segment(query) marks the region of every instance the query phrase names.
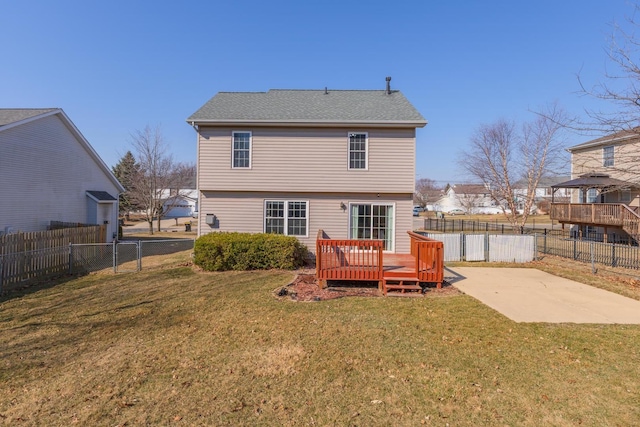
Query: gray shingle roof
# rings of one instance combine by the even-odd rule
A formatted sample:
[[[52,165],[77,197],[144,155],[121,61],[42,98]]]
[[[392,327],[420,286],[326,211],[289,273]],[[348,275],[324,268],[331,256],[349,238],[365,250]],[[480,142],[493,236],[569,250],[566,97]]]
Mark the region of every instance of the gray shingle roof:
[[[86,193],[90,195],[95,199],[98,201],[113,201],[118,200],[118,199],[107,192],[105,191],[87,191]]]
[[[58,109],[54,108],[50,108],[46,109],[0,109],[0,127],[27,119],[33,117],[53,111]]]
[[[330,123],[338,122],[351,123],[405,123],[423,127],[427,121],[399,91],[392,91],[389,95],[383,90],[330,90],[325,94],[325,90],[270,90],[266,92],[219,92],[197,111],[186,120],[190,122],[237,122]]]

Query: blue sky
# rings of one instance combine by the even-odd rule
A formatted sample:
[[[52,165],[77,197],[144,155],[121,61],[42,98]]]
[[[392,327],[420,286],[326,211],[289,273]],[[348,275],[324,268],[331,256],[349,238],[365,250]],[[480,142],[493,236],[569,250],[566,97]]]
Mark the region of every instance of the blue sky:
[[[392,76],[392,88],[401,90],[430,123],[417,134],[417,175],[444,183],[464,180],[456,161],[476,127],[500,118],[523,120],[531,118],[529,111],[556,100],[570,113],[578,115],[594,101],[578,95],[577,73],[590,85],[603,80],[606,63],[606,50],[613,22],[623,22],[634,10],[626,0],[455,1],[314,1],[108,1],[5,1],[0,16],[0,39],[4,41],[0,65],[0,108],[62,107],[108,165],[112,167],[129,148],[129,134],[148,125],[160,125],[171,152],[179,161],[195,161],[195,132],[184,120],[219,91],[264,91],[274,88],[307,89],[384,89],[385,76]],[[589,138],[573,134],[570,142],[578,144]]]

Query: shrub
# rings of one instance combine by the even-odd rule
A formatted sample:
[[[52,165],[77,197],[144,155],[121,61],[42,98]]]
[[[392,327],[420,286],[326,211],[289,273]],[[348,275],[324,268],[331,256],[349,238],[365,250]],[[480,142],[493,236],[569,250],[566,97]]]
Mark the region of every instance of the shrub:
[[[308,256],[307,248],[294,237],[272,234],[235,233],[212,233],[202,236],[196,240],[194,250],[194,263],[207,271],[274,269],[294,269],[303,266]]]

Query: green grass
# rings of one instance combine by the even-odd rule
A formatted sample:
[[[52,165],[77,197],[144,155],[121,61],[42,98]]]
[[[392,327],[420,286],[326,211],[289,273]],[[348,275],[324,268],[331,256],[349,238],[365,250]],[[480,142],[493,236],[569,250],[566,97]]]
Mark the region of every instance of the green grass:
[[[640,326],[516,324],[468,296],[414,299],[352,297],[309,304],[276,299],[272,292],[293,280],[291,271],[203,273],[177,265],[134,274],[86,276],[0,302],[0,420],[6,424],[33,425],[323,425],[528,425],[634,425],[640,417]]]

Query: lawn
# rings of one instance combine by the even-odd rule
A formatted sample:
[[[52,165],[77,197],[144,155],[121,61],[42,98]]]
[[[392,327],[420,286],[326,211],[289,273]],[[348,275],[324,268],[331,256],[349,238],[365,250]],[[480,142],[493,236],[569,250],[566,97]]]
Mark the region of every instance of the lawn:
[[[291,271],[201,273],[175,259],[172,264],[134,274],[91,275],[25,291],[0,302],[0,420],[8,425],[185,425],[382,425],[519,425],[596,426],[636,424],[640,417],[640,326],[517,324],[466,295],[414,299],[353,297],[319,302],[303,303],[274,297],[274,291],[293,280]]]

